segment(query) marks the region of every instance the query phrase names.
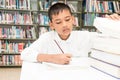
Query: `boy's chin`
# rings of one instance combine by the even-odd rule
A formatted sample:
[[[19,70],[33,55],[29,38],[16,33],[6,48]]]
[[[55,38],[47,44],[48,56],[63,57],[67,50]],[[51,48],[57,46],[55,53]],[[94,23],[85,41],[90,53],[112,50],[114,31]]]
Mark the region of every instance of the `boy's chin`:
[[[67,31],[63,31],[63,35],[67,35],[66,36],[68,35],[69,36],[71,32],[70,30],[65,30]]]
[[[63,35],[65,36],[69,36],[70,34],[70,32],[64,32]]]
[[[62,35],[60,35],[61,39],[65,40],[68,39],[69,35],[70,37],[70,33],[65,33]]]

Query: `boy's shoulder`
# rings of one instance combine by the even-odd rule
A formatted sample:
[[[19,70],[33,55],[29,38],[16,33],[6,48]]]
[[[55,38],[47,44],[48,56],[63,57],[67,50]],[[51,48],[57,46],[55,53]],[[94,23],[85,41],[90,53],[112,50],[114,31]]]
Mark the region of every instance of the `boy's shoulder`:
[[[76,30],[78,31],[72,31],[72,34],[89,34],[91,32],[87,31],[83,31],[79,30],[80,31]]]
[[[47,38],[52,37],[53,34],[54,36],[54,31],[48,31],[50,32],[46,32],[40,35],[39,37],[42,38]]]
[[[76,35],[80,36],[81,35],[86,36],[90,34],[90,32],[89,31],[85,31],[75,30],[77,31],[73,31],[70,33],[74,36],[78,36]],[[55,32],[54,31],[50,31],[45,33],[41,35],[40,34],[40,38],[49,39],[47,38],[51,39],[53,39],[51,38],[55,36]]]
[[[96,34],[100,34],[97,32],[92,32],[86,31],[76,30],[71,32],[73,33],[71,34],[90,34],[88,35]]]
[[[51,36],[49,35],[54,35],[55,33],[55,31],[49,31],[47,32],[46,32],[43,34],[41,35]]]
[[[78,30],[80,31],[72,31],[72,34],[76,36],[78,35],[79,36],[85,36],[83,37],[87,36],[85,37],[89,36],[93,37],[99,35],[101,35],[97,32],[92,32],[86,31],[82,31]]]

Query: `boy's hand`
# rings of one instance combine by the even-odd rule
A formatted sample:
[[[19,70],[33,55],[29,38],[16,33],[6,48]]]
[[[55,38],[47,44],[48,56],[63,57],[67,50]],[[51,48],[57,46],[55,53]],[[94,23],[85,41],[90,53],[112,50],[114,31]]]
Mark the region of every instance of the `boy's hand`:
[[[69,64],[69,63],[71,60],[72,55],[70,54],[64,53],[66,54],[61,53],[59,54],[39,54],[37,57],[37,61],[40,62],[47,62],[59,64]]]
[[[69,63],[71,60],[72,55],[70,54],[53,54],[52,57],[51,61],[52,63],[61,64],[69,64]]]
[[[105,15],[105,17],[113,20],[120,20],[120,16],[117,14],[116,13],[109,15]]]

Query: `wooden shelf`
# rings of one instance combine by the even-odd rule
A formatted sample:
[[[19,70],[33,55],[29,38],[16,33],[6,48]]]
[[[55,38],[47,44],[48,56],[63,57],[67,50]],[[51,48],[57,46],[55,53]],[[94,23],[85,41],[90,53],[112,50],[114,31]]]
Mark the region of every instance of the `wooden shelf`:
[[[7,26],[35,26],[32,24],[12,24],[0,23],[0,25]]]
[[[22,41],[35,41],[36,39],[23,38],[24,39],[17,39],[9,38],[11,39],[7,38],[0,38],[0,40],[8,40],[17,41],[15,40]]]
[[[0,63],[0,68],[21,68],[23,66],[21,65],[12,65],[14,64],[10,65],[1,65]]]
[[[20,55],[20,53],[0,53],[0,55]]]
[[[22,12],[31,12],[31,10],[18,9],[10,9],[4,8],[0,8],[0,11],[15,11],[19,12],[17,11]]]

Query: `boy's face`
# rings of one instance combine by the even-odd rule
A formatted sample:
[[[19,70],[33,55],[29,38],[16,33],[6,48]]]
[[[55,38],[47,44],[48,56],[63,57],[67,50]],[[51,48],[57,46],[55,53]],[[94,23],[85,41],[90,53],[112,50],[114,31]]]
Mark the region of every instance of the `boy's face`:
[[[60,11],[59,14],[55,15],[52,15],[52,22],[51,20],[50,25],[51,29],[55,29],[57,33],[58,33],[61,38],[61,39],[66,40],[69,36],[72,30],[74,21],[74,17],[70,14],[69,10],[62,10],[64,11]]]

